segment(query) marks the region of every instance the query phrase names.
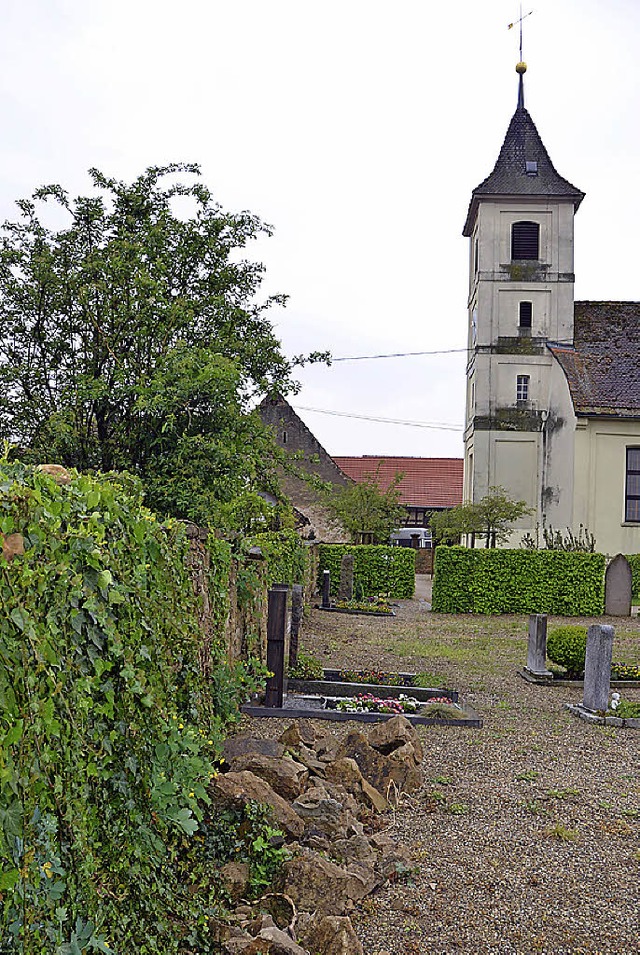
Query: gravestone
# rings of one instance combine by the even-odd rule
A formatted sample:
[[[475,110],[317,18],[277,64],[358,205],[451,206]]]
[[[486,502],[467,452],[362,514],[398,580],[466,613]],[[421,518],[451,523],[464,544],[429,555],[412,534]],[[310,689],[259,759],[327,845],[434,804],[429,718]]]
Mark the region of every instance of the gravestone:
[[[613,616],[630,616],[632,599],[632,571],[629,563],[624,555],[618,554],[608,565],[605,576],[605,614]]]
[[[341,569],[339,591],[339,599],[345,601],[351,601],[353,598],[354,576],[354,556],[351,554],[344,554],[341,560]]]
[[[526,668],[533,676],[551,678],[552,674],[546,667],[547,625],[547,616],[543,614],[530,614],[529,621],[528,652]]]
[[[614,630],[613,626],[603,625],[593,625],[588,628],[586,650],[584,681],[583,707],[591,711],[605,711],[608,706],[610,687],[612,653]]]
[[[323,573],[322,601],[321,606],[324,609],[328,609],[331,607],[330,592],[330,570],[324,570]]]

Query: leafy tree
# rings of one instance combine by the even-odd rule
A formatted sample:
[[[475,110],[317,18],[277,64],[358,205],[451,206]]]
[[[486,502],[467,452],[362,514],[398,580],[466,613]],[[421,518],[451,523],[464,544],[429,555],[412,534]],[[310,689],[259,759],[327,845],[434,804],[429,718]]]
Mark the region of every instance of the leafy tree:
[[[328,507],[348,532],[355,543],[388,543],[391,533],[402,524],[406,515],[406,509],[399,503],[400,497],[398,486],[402,479],[402,474],[397,473],[387,489],[382,490],[379,485],[379,475],[377,471],[375,475],[366,475],[361,482],[346,485],[338,489],[334,488],[328,492],[327,501]]]
[[[177,164],[150,168],[130,185],[90,169],[95,195],[71,199],[60,186],[45,186],[18,204],[21,218],[4,224],[0,238],[0,432],[18,446],[25,461],[55,460],[83,471],[131,470],[143,479],[150,505],[186,518],[216,517],[236,495],[268,481],[274,450],[259,421],[249,411],[253,396],[270,389],[292,390],[292,363],[284,357],[267,316],[268,307],[286,300],[281,295],[257,301],[264,266],[241,257],[249,241],[272,230],[253,215],[225,213],[199,179],[196,165]],[[64,227],[51,230],[41,217],[42,202],[54,202],[66,220]],[[178,173],[191,174],[191,185],[175,181]]]
[[[489,493],[478,502],[464,504],[432,516],[431,523],[436,539],[440,542],[454,542],[464,535],[483,535],[485,540],[485,547],[495,547],[496,543],[506,542],[511,534],[514,523],[522,517],[532,513],[531,508],[523,501],[513,501],[502,487],[494,486],[489,488]]]

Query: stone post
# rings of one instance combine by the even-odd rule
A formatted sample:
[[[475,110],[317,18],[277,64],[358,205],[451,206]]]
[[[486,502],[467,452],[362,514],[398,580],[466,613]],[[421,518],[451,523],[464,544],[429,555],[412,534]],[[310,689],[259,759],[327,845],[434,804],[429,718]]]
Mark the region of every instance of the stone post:
[[[584,682],[583,707],[591,711],[603,711],[607,709],[609,697],[611,673],[612,652],[614,633],[614,627],[606,625],[591,625],[588,630],[587,637]]]
[[[274,674],[266,681],[265,707],[283,707],[285,683],[284,671],[285,655],[286,620],[288,586],[284,584],[276,584],[268,591],[267,647],[267,668]]]
[[[324,570],[323,573],[322,601],[321,606],[324,609],[329,609],[331,605],[330,594],[330,570]]]
[[[354,556],[351,554],[344,554],[341,560],[341,567],[339,591],[339,600],[349,601],[353,599],[354,571]]]
[[[296,667],[298,654],[298,638],[303,615],[304,599],[303,588],[301,584],[294,584],[292,590],[291,626],[290,635],[289,658],[289,668]]]
[[[529,618],[528,652],[526,670],[535,676],[551,678],[552,674],[546,667],[547,625],[547,615],[541,614],[531,614]]]

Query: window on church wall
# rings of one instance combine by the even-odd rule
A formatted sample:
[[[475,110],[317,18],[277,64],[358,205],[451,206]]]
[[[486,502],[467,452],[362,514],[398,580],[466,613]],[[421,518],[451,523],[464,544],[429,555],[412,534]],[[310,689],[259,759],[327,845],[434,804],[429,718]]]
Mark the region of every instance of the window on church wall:
[[[532,326],[532,303],[529,301],[521,301],[519,304],[519,328],[522,330],[531,330]]]
[[[516,397],[517,401],[527,401],[529,398],[529,393],[530,375],[518,375],[516,383]]]
[[[540,227],[538,223],[527,221],[514,222],[511,229],[511,260],[539,260],[540,235]]]
[[[629,522],[640,523],[640,448],[627,447],[626,452],[626,479],[625,502],[625,521]]]

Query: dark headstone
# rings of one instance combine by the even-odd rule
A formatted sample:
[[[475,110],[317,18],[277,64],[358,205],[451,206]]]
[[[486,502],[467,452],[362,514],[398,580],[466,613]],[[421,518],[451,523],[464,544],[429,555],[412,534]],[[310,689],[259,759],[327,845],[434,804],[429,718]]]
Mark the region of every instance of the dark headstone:
[[[354,571],[354,556],[351,554],[344,554],[341,560],[341,568],[339,592],[339,596],[340,600],[349,601],[353,599]]]
[[[327,609],[331,607],[330,592],[330,570],[324,570],[323,573],[322,602],[322,608]]]
[[[605,614],[612,616],[630,616],[632,599],[632,571],[629,563],[624,555],[618,554],[608,565],[605,576]]]

